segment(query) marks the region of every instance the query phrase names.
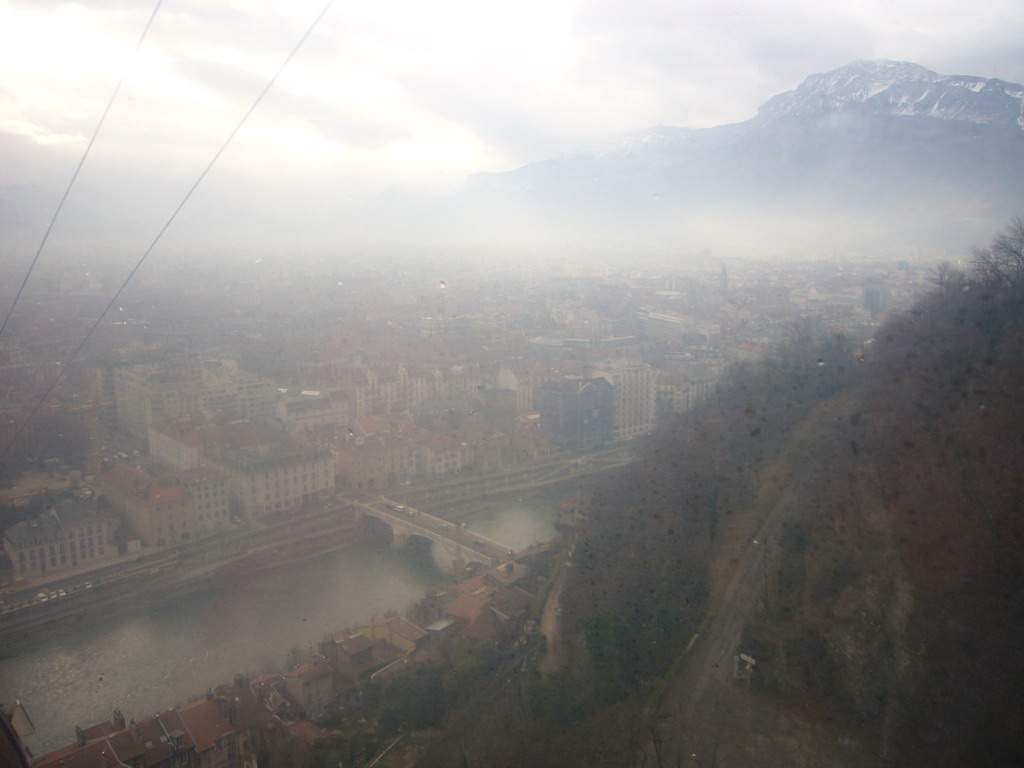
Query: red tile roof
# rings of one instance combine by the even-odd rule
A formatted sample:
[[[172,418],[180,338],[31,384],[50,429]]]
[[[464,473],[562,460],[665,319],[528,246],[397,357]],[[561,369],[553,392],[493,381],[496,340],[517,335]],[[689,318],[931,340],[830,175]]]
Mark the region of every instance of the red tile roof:
[[[137,723],[133,720],[127,728],[106,734],[82,746],[72,745],[40,757],[34,765],[50,768],[103,768],[105,760],[107,766],[118,766],[135,761],[141,758],[146,765],[155,765],[169,758],[176,752],[193,749],[195,745],[187,733],[183,722],[174,709]],[[101,724],[88,729],[89,733],[98,734],[108,730],[107,724]],[[180,745],[175,744],[175,737],[180,738]]]
[[[308,664],[286,673],[285,677],[295,677],[299,678],[304,682],[316,680],[331,674],[331,668],[324,664]]]
[[[350,656],[372,648],[372,641],[365,635],[358,633],[343,638],[337,641],[341,644],[343,650]]]
[[[400,616],[396,616],[389,619],[388,623],[392,631],[401,636],[406,638],[415,643],[426,637],[428,633],[425,630]]]
[[[265,725],[276,717],[265,703],[260,688],[255,686],[251,687],[248,686],[230,691],[230,699],[237,708],[237,712],[235,725],[240,731]]]
[[[289,729],[294,736],[301,741],[310,745],[321,739],[326,737],[326,732],[311,723],[307,721],[301,721],[296,723],[289,725]]]
[[[499,621],[494,612],[489,607],[481,611],[478,616],[465,627],[461,633],[465,637],[475,639],[485,642],[493,642],[497,640],[499,636]]]
[[[469,594],[476,594],[486,590],[483,574],[476,574],[470,578],[459,582],[455,585],[455,589],[462,593]]]
[[[180,500],[188,496],[187,490],[176,483],[161,483],[143,470],[123,465],[118,465],[99,477],[99,484],[108,488],[114,488],[126,495],[148,504],[165,503]]]
[[[118,730],[112,720],[109,720],[83,729],[83,734],[86,741],[90,742],[110,735]]]
[[[517,582],[529,574],[529,569],[517,561],[511,560],[495,568],[489,569],[486,573],[487,577],[494,580],[503,585],[508,586]]]
[[[98,477],[100,484],[112,486],[125,492],[132,493],[156,481],[153,477],[143,470],[125,465],[118,465]]]
[[[462,594],[452,602],[445,606],[445,610],[448,615],[470,622],[476,619],[483,610],[487,607],[488,603],[486,599],[470,594]]]
[[[33,764],[33,768],[128,768],[116,753],[108,741],[105,739],[89,743],[82,747],[71,745],[39,757]]]
[[[233,731],[233,727],[229,724],[214,701],[202,700],[178,709],[178,714],[194,744],[197,751],[203,752],[213,747],[216,741],[230,735]]]

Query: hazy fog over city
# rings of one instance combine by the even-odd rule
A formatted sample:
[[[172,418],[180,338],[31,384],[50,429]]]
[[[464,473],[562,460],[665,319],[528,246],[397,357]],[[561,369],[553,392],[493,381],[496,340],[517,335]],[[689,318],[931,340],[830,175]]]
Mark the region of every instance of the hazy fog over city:
[[[602,217],[573,211],[574,228],[546,231],[530,210],[511,226],[481,201],[470,180],[475,174],[502,174],[532,163],[618,146],[657,126],[703,129],[750,120],[772,96],[795,88],[805,77],[861,59],[911,60],[935,72],[1024,81],[1018,46],[1020,19],[1003,3],[890,3],[878,1],[812,9],[798,1],[750,5],[652,2],[629,8],[603,2],[529,2],[499,10],[468,2],[333,4],[274,83],[167,234],[159,252],[341,256],[350,246],[594,247],[588,232]],[[33,252],[117,82],[124,81],[47,249],[57,254],[141,253],[312,23],[324,3],[175,2],[163,3],[137,53],[132,52],[154,7],[138,2],[4,2],[0,69],[5,87],[0,102],[0,134],[4,156],[0,211],[12,263]],[[734,241],[759,254],[790,247],[795,225],[817,235],[815,222],[784,215],[788,237],[776,227],[766,243],[730,235],[773,199],[759,190],[753,200],[733,201],[741,216],[716,203],[716,228],[690,219],[700,248]],[[633,189],[627,203],[639,213],[671,203],[674,192],[659,179]],[[652,240],[643,220],[617,239],[674,253],[672,239],[691,244],[685,229]],[[840,210],[827,211],[831,241],[847,239],[853,230]],[[590,170],[597,185],[622,182]],[[677,185],[707,184],[680,176]],[[828,248],[824,238],[813,236],[815,248]]]
[[[1020,765],[1020,703],[1013,686],[1020,598],[1021,310],[1024,287],[1024,14],[1007,0],[857,3],[553,0],[496,7],[460,0],[348,4],[318,0],[0,0],[0,707],[11,758],[42,768],[265,768],[346,766],[831,765]]]

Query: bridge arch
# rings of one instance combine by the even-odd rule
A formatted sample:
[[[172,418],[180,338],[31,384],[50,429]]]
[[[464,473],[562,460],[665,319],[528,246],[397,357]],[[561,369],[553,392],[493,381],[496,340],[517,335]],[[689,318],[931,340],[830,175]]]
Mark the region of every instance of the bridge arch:
[[[369,515],[364,515],[359,517],[358,521],[358,528],[360,535],[379,545],[385,542],[390,546],[395,546],[395,532],[393,527],[386,521],[377,516]]]
[[[461,576],[465,567],[475,563],[485,567],[491,567],[505,557],[506,547],[498,543],[467,530],[464,524],[457,524],[381,497],[380,501],[373,504],[359,502],[355,504],[357,521],[364,524],[367,517],[376,520],[373,526],[383,525],[391,530],[391,545],[396,548],[404,548],[411,539],[424,539],[431,542],[431,550],[434,561],[443,569]]]

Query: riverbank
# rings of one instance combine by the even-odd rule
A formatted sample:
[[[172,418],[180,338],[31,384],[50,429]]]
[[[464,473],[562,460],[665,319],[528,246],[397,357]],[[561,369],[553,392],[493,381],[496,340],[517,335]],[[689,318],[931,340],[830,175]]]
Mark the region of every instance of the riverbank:
[[[196,591],[207,589],[219,579],[246,579],[266,570],[301,566],[308,559],[346,547],[359,540],[354,520],[349,508],[338,505],[299,517],[283,515],[255,523],[249,523],[214,540],[134,555],[122,555],[104,564],[102,569],[59,573],[23,589],[23,595],[90,577],[92,587],[70,591],[63,597],[0,616],[0,657],[9,656],[51,633],[102,622],[119,613],[158,607],[161,603],[186,597]],[[513,508],[533,506],[535,499],[547,509],[553,499],[575,492],[580,479],[570,477],[528,489],[517,488],[498,491],[484,498],[444,505],[445,518],[460,522],[484,520],[504,509],[515,518]],[[518,549],[551,537],[554,530],[539,529],[542,535],[530,541],[512,542]],[[503,530],[496,537],[503,540],[507,534]]]
[[[207,572],[193,570],[189,588],[162,589],[147,585],[148,599],[127,599],[69,623],[56,622],[17,646],[17,657],[0,660],[0,701],[22,700],[36,719],[38,732],[28,743],[40,755],[74,740],[74,724],[105,721],[115,705],[129,716],[143,716],[189,700],[214,682],[229,679],[236,673],[259,674],[270,668],[284,668],[291,651],[311,651],[323,638],[390,610],[401,611],[421,599],[445,578],[428,557],[410,557],[409,550],[393,550],[385,540],[365,541],[357,536],[350,543],[281,566],[230,573],[211,561]],[[519,549],[551,537],[558,493],[493,505],[474,527]],[[246,540],[245,552],[258,548],[256,537]],[[275,535],[288,537],[288,523],[283,522]],[[229,562],[244,553],[235,549]],[[291,535],[303,532],[293,524]]]
[[[52,623],[0,662],[0,701],[22,700],[36,721],[38,733],[28,744],[38,755],[74,741],[74,724],[105,721],[116,706],[129,716],[142,717],[188,701],[214,684],[232,679],[235,674],[258,674],[284,668],[293,652],[308,653],[325,637],[391,609],[400,610],[422,598],[443,576],[427,562],[372,543],[356,541],[285,566],[228,576],[223,569],[191,580],[185,588],[162,589],[147,586],[146,599],[132,599],[101,607],[83,619]]]
[[[350,546],[358,536],[350,515],[343,516],[334,512],[245,532],[237,539],[223,539],[216,548],[208,546],[191,550],[152,553],[146,560],[123,556],[100,571],[84,571],[79,574],[60,574],[63,580],[93,576],[88,587],[69,592],[61,598],[5,614],[0,621],[0,656],[11,656],[48,633],[102,622],[118,612],[157,607],[163,602],[182,598],[196,590],[208,588],[212,580],[254,575],[265,570],[300,565],[307,560]]]

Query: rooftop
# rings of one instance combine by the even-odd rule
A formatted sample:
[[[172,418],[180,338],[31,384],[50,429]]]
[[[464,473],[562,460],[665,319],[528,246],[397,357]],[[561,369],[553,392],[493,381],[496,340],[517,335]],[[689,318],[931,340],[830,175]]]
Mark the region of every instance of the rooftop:
[[[188,491],[176,482],[159,481],[143,470],[120,464],[99,477],[100,485],[108,489],[115,489],[125,495],[145,504],[159,504],[182,500],[188,497]]]
[[[168,475],[169,478],[178,480],[187,485],[203,484],[213,482],[223,481],[225,478],[223,474],[212,468],[208,467],[201,467],[177,471]]]
[[[316,680],[331,674],[331,668],[324,664],[307,664],[285,674],[285,677],[295,677],[299,678],[304,682]]]
[[[46,512],[32,519],[20,522],[4,531],[3,536],[15,546],[35,541],[54,542],[59,541],[64,537],[66,529],[79,527],[83,525],[95,525],[103,523],[103,519],[91,510],[72,500],[63,500]]]

